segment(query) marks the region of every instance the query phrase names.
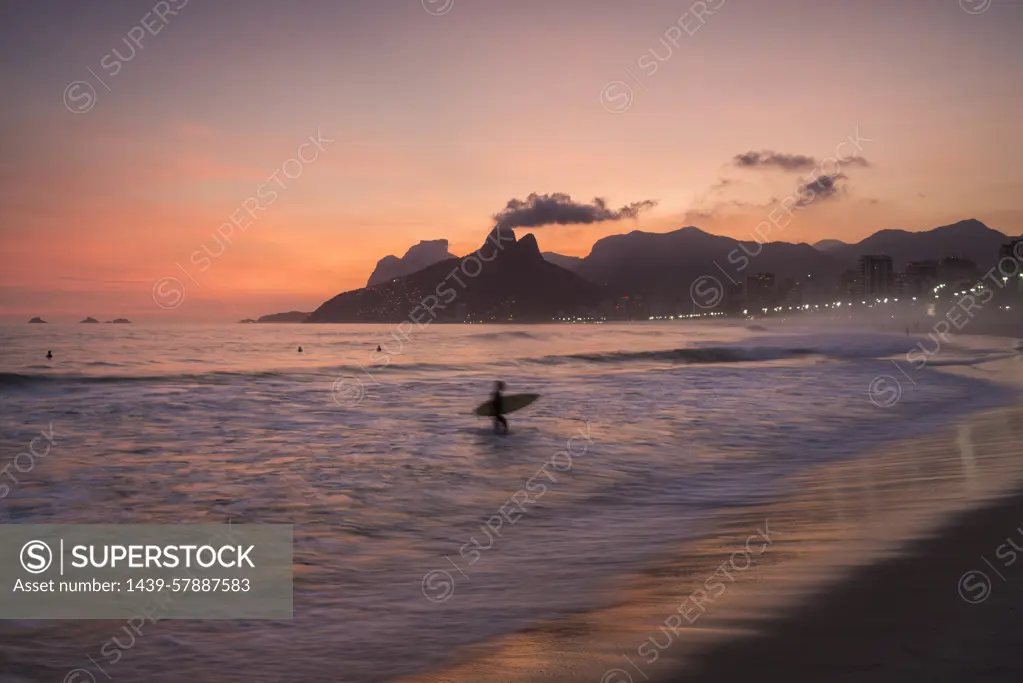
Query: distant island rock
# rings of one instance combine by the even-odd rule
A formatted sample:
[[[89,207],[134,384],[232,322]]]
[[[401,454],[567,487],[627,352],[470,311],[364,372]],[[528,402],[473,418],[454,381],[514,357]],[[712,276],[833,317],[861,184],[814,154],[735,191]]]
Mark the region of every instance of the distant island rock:
[[[28,321],[30,323],[45,323],[48,322],[44,320],[39,317],[35,317]]]
[[[99,321],[91,317],[87,317],[86,319],[80,321],[80,323],[87,323],[92,324],[99,323]]]
[[[106,324],[129,324],[131,321],[127,319],[121,318],[119,318],[112,321],[106,321]]]
[[[308,312],[292,311],[290,312],[273,314],[262,316],[255,322],[262,323],[300,323],[305,322],[310,315]]]
[[[244,324],[253,324],[257,322],[256,320],[248,318],[242,320],[240,320],[239,323]]]
[[[417,245],[411,246],[402,258],[391,255],[386,256],[379,261],[370,277],[366,286],[370,287],[389,282],[397,278],[409,275],[441,261],[457,257],[448,251],[448,240],[443,239],[420,241]]]

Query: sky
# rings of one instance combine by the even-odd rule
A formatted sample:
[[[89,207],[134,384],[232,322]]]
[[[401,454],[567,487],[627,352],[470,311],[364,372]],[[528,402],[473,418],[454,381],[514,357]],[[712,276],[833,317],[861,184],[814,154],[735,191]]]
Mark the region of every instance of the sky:
[[[364,285],[378,260],[427,239],[447,238],[456,255],[478,248],[509,201],[560,192],[580,204],[602,197],[612,209],[647,202],[639,212],[610,213],[610,221],[531,227],[543,250],[584,257],[601,237],[637,230],[664,232],[688,225],[746,240],[780,200],[824,174],[835,182],[770,241],[860,240],[881,229],[925,230],[973,217],[1009,235],[1023,234],[1023,106],[1023,0],[643,0],[217,0],[37,0],[0,4],[0,48],[5,96],[0,118],[0,321],[21,322],[36,315],[59,322],[126,317],[139,322],[216,322],[291,310],[313,310],[327,298]]]

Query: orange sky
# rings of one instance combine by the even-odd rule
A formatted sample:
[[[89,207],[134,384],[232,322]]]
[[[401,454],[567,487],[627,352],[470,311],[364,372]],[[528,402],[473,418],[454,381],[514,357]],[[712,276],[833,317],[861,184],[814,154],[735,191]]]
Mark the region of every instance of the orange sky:
[[[793,192],[802,174],[735,167],[733,156],[756,149],[825,158],[858,129],[868,167],[846,167],[843,196],[812,206],[773,239],[815,242],[826,237],[856,241],[884,227],[919,230],[974,217],[1007,234],[1023,233],[1023,146],[1019,132],[1022,5],[996,2],[984,13],[970,14],[954,1],[881,2],[706,0],[714,12],[695,24],[687,2],[454,3],[443,16],[431,16],[419,1],[249,3],[243,12],[188,1],[111,76],[108,58],[147,14],[149,4],[113,2],[106,10],[67,16],[59,31],[46,21],[47,0],[3,17],[4,74],[10,100],[0,117],[0,219],[5,261],[0,290],[0,319],[19,322],[35,315],[59,321],[125,316],[140,321],[227,321],[285,310],[310,310],[338,292],[364,285],[377,260],[424,239],[447,238],[458,255],[478,247],[508,199],[564,191],[580,202],[604,196],[613,207],[651,198],[659,204],[636,221],[535,229],[542,249],[583,256],[600,236],[634,230],[665,231],[688,225],[749,240],[769,201]],[[269,177],[317,134],[331,141],[301,149],[309,163],[294,162],[275,199],[213,259],[201,260],[203,246],[220,251],[211,235],[269,182]],[[153,302],[154,282],[177,277],[184,289],[180,304],[166,310]],[[610,81],[622,81],[632,92],[627,110],[600,96]],[[92,92],[95,99],[87,113],[72,113]]]

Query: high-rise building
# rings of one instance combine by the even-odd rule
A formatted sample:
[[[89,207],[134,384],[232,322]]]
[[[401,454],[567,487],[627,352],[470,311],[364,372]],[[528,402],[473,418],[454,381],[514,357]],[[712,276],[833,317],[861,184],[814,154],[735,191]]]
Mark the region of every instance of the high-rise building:
[[[841,273],[839,277],[839,296],[845,301],[852,301],[862,296],[862,279],[858,270],[849,269]]]
[[[949,257],[942,259],[939,263],[939,278],[944,282],[951,282],[961,280],[972,280],[977,278],[979,274],[975,263],[971,260],[960,257]]]
[[[803,304],[804,294],[803,284],[792,278],[785,278],[778,287],[777,294],[777,303],[789,306],[800,306]]]
[[[936,285],[940,283],[939,276],[940,267],[938,262],[933,260],[911,262],[907,265],[904,282],[906,295],[920,295],[933,290]]]
[[[860,273],[862,285],[862,296],[869,298],[887,297],[893,293],[895,281],[892,257],[885,255],[865,255],[860,258]]]
[[[754,276],[747,277],[745,295],[746,309],[752,313],[761,312],[763,308],[768,308],[774,305],[775,297],[775,277],[773,273],[759,273]]]
[[[1005,294],[1015,298],[1023,297],[1023,236],[1001,246],[999,253],[999,262],[996,269],[1001,273],[1000,277],[1005,277]],[[1016,264],[1009,263],[1004,259],[1012,259]],[[1006,277],[1010,274],[1014,274],[1014,277]]]

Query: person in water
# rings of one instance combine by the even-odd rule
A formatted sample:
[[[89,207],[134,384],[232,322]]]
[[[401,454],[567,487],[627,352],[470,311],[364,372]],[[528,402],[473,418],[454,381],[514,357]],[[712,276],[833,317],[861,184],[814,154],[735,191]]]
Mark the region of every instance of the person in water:
[[[52,351],[50,350],[48,350],[46,357],[48,359],[52,359]]]
[[[378,345],[376,349],[377,352],[382,352],[382,349],[380,345]]]
[[[302,353],[303,351],[302,347],[300,345],[297,350],[298,353]]]
[[[505,387],[504,381],[496,381],[495,383],[491,401],[494,409],[494,430],[495,434],[508,434],[509,432],[507,420],[504,416],[502,391]]]

